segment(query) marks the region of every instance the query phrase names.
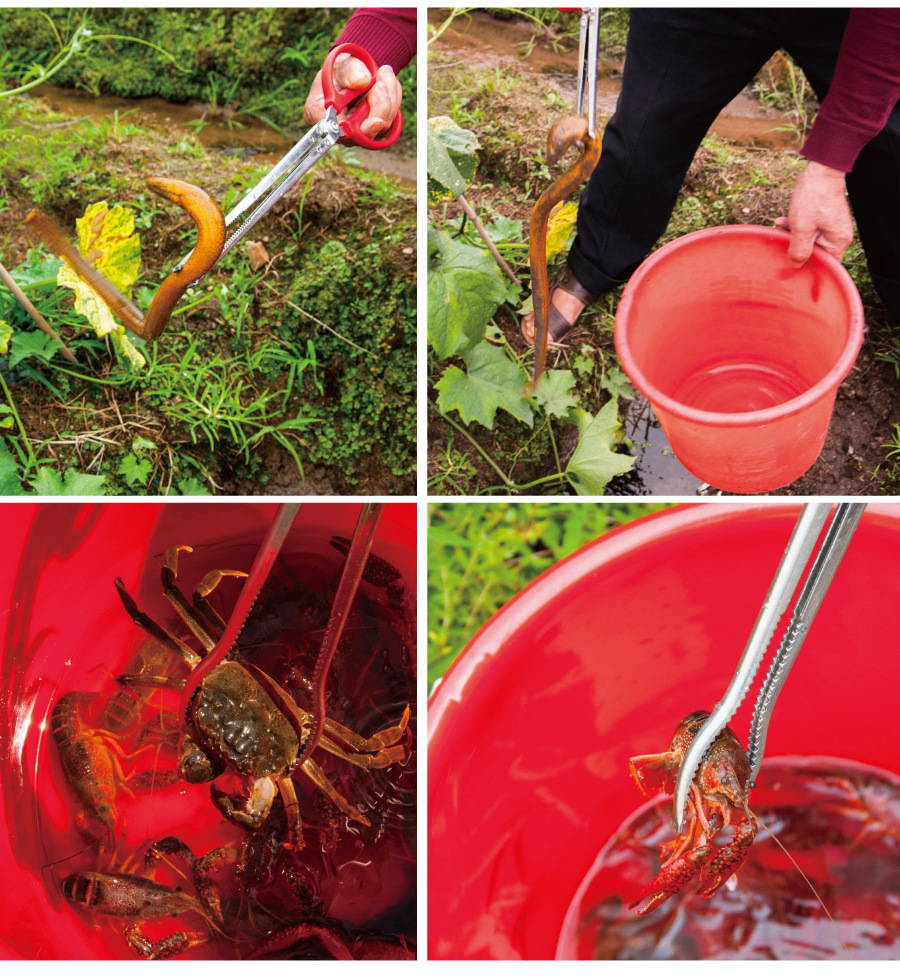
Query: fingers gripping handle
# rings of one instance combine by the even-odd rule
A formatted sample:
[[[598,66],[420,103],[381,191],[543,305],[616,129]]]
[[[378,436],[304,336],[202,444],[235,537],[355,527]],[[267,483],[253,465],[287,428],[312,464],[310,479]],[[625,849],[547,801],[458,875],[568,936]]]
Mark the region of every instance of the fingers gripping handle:
[[[325,107],[333,107],[339,113],[348,107],[352,102],[369,92],[375,83],[375,75],[379,67],[372,56],[363,48],[356,44],[346,43],[333,48],[327,57],[323,66],[322,79]],[[402,113],[399,108],[388,132],[376,140],[360,131],[360,124],[367,119],[369,114],[369,103],[363,98],[359,106],[340,125],[344,135],[358,145],[371,149],[378,150],[394,144],[401,134],[403,125]],[[334,62],[339,54],[348,54],[362,61],[373,78],[366,90],[346,89],[338,93],[334,81]]]

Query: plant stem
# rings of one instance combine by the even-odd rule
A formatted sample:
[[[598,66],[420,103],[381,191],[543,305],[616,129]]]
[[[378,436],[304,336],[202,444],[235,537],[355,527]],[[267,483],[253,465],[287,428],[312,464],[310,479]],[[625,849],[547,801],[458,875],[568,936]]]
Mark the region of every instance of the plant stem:
[[[15,297],[39,328],[54,340],[60,344],[62,355],[73,364],[77,364],[78,362],[73,352],[63,344],[62,340],[25,295],[4,266],[0,262],[0,278],[7,286]]]
[[[26,431],[17,410],[9,389],[1,373],[0,374],[0,384],[15,420],[27,458],[23,458],[20,446],[16,445],[17,450],[21,461],[26,467],[26,471],[31,468],[37,466],[37,460],[30,445]]]
[[[503,272],[518,288],[522,288],[520,281],[500,254],[474,210],[462,194],[458,199],[460,205],[473,224],[487,247]]]
[[[508,478],[467,430],[441,411],[433,401],[429,400],[429,405],[453,428],[467,439],[497,474],[506,488],[512,491],[522,491],[528,488],[552,481],[562,481],[566,478],[561,471],[551,475],[540,478],[526,484],[517,484]]]

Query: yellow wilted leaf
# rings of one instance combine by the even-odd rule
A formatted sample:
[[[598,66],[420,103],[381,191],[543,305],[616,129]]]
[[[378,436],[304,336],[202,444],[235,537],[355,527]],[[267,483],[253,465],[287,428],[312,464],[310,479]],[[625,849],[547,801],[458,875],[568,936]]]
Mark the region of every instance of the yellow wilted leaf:
[[[91,205],[76,223],[78,250],[102,275],[124,295],[130,299],[131,288],[138,276],[140,265],[140,238],[134,231],[134,216],[130,209],[117,205],[109,209],[105,200]],[[64,261],[59,271],[57,280],[59,284],[73,289],[76,296],[74,309],[86,317],[100,337],[113,333],[117,333],[123,350],[135,366],[143,366],[146,361],[131,341],[126,341],[125,328],[116,321],[106,305],[93,290],[76,275]]]
[[[555,205],[549,216],[546,249],[547,262],[551,262],[563,248],[568,240],[576,221],[578,208],[577,202],[568,202]]]

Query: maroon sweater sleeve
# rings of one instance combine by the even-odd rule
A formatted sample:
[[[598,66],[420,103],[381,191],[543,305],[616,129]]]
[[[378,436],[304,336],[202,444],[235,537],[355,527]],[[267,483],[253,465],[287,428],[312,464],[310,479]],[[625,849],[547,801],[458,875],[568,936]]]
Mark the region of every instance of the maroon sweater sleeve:
[[[357,8],[348,21],[336,44],[355,43],[366,49],[379,65],[390,65],[396,73],[408,64],[416,54],[416,7],[403,8]]]
[[[858,155],[866,144],[883,129],[889,115],[900,97],[900,10],[883,8],[871,9],[854,8],[850,13],[831,86],[822,104],[814,125],[801,151],[802,155],[809,159],[845,172],[851,171]]]

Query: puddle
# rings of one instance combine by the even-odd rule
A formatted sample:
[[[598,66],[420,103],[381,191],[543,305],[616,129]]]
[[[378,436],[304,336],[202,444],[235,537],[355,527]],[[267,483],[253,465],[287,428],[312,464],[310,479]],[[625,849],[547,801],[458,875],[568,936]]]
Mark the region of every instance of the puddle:
[[[466,64],[490,69],[498,65],[516,65],[526,72],[550,78],[557,82],[564,95],[573,105],[577,83],[576,65],[577,50],[555,52],[537,45],[524,57],[533,34],[531,24],[524,21],[500,21],[478,11],[465,16],[459,16],[434,44],[437,49],[456,58],[453,64]],[[739,145],[795,150],[799,145],[788,130],[792,123],[790,115],[765,107],[749,96],[740,93],[717,117],[710,131]],[[597,91],[597,111],[602,116],[612,116],[621,88],[622,65],[601,60],[598,70]],[[429,24],[436,29],[446,20],[449,11],[430,9]],[[441,66],[430,66],[430,70],[441,70]]]
[[[637,495],[705,495],[716,494],[714,490],[691,474],[676,457],[648,401],[639,394],[634,400],[625,402],[622,412],[624,433],[633,443],[632,454],[636,461],[631,471],[610,481],[605,488],[605,494],[614,496]]]
[[[117,114],[123,123],[140,125],[169,133],[174,129],[181,129],[185,135],[196,133],[201,144],[207,149],[241,156],[255,161],[274,164],[293,147],[305,130],[302,120],[298,120],[299,131],[294,134],[283,133],[252,117],[236,116],[227,121],[211,121],[200,126],[207,108],[202,102],[177,104],[155,97],[129,99],[116,96],[93,96],[83,91],[42,84],[32,89],[32,96],[41,98],[54,110],[75,118],[102,116],[111,119]],[[352,166],[354,157],[361,168],[378,171],[396,178],[401,185],[413,188],[416,184],[416,161],[387,150],[375,151],[353,146],[347,148]]]

